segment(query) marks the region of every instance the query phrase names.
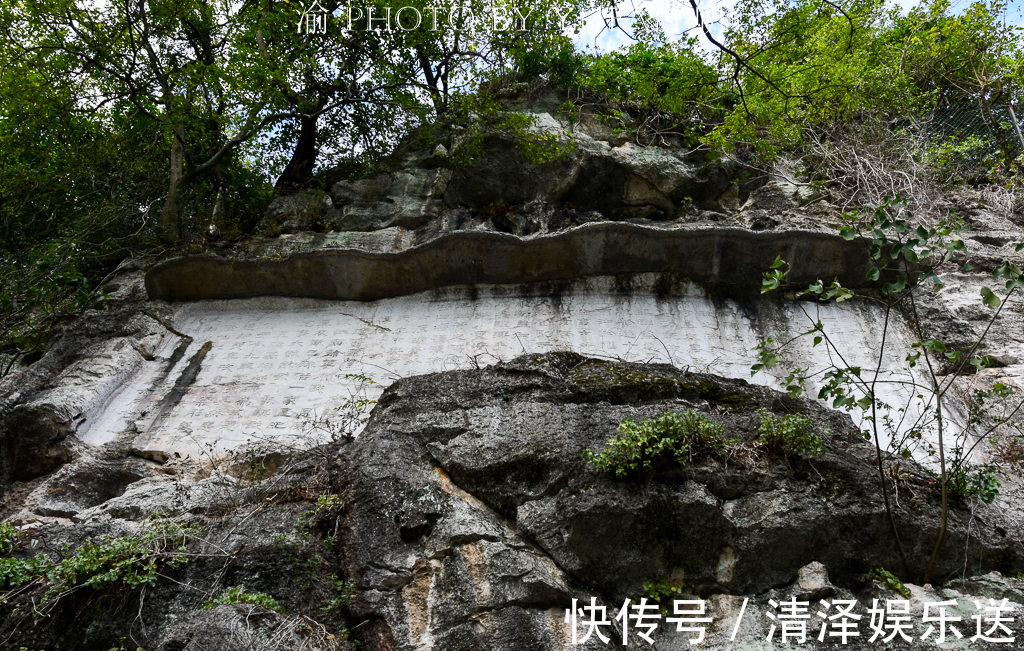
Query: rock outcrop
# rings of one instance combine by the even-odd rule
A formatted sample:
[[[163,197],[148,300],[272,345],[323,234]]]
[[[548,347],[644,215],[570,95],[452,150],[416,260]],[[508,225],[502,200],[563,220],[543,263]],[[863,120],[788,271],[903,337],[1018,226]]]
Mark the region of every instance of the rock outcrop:
[[[92,425],[86,416],[96,414],[152,354],[165,337],[177,337],[167,328],[168,312],[165,306],[148,303],[140,264],[129,263],[123,266],[106,287],[108,297],[103,309],[93,310],[73,322],[60,324],[49,335],[53,343],[42,358],[21,372],[0,380],[0,447],[4,452],[0,459],[0,482],[29,481],[51,472],[83,452],[78,437]]]
[[[278,296],[370,301],[458,285],[509,284],[568,280],[582,277],[656,272],[686,278],[706,286],[724,286],[740,292],[760,287],[761,275],[780,255],[794,261],[790,275],[794,283],[811,283],[822,277],[838,278],[846,287],[871,285],[864,279],[868,268],[867,243],[814,232],[757,233],[735,228],[665,231],[635,225],[602,223],[582,226],[561,234],[527,240],[498,233],[453,233],[405,251],[381,253],[329,248],[295,253],[283,259],[234,260],[204,255],[179,257],[156,265],[146,275],[146,288],[152,298],[181,301]]]
[[[808,602],[805,648],[836,649],[840,607],[852,603],[858,632],[843,648],[934,648],[934,602],[943,602],[970,650],[1017,648],[1024,636],[1024,567],[1024,509],[1019,478],[1007,473],[995,504],[953,495],[932,585],[917,586],[941,530],[941,494],[930,472],[904,456],[878,457],[848,413],[745,381],[754,343],[792,327],[816,303],[758,297],[764,273],[778,256],[788,260],[794,285],[835,278],[870,298],[816,308],[813,320],[851,319],[853,345],[866,348],[878,282],[866,280],[870,243],[837,236],[840,207],[781,167],[757,178],[741,178],[734,166],[676,146],[641,146],[595,115],[562,116],[559,96],[549,92],[519,106],[562,152],[536,165],[508,134],[469,130],[401,143],[389,170],[275,198],[253,236],[185,257],[128,263],[108,280],[105,304],[52,331],[45,356],[0,382],[0,484],[5,521],[0,528],[0,649],[179,651],[277,649],[404,651],[556,651],[606,648],[599,635],[575,645],[567,608],[596,604],[612,620],[599,633],[632,649],[780,649],[791,645],[776,627],[781,602]],[[950,349],[967,353],[992,316],[976,297],[1020,237],[1020,217],[963,203],[975,267],[944,274],[944,291],[916,293],[914,308],[892,316],[892,341],[939,332]],[[721,426],[728,442],[722,455],[662,463],[623,477],[595,469],[585,455],[601,453],[621,423],[691,409]],[[1024,369],[1018,333],[1024,311],[1015,303],[978,351],[993,358],[992,368],[951,377],[949,395],[969,407],[978,387],[1020,393]],[[188,320],[173,302],[224,299],[254,314],[274,300],[319,299],[330,309],[297,313],[317,301],[273,304],[295,329],[275,339],[272,320],[241,323],[212,316]],[[824,443],[824,454],[786,453],[759,440],[762,414],[804,414]],[[394,380],[382,393],[343,400],[347,411],[318,414],[298,393],[325,395],[370,366]],[[905,599],[909,641],[876,641],[878,606]],[[626,600],[658,602],[662,616],[650,641],[618,609]],[[386,364],[409,350],[392,345],[401,335],[438,372],[399,378]],[[668,621],[675,599],[705,606],[701,641]],[[881,497],[880,474],[892,500],[895,525],[915,576],[905,574]],[[498,323],[512,354],[465,345]],[[303,418],[324,436],[303,442],[284,434],[285,419]],[[666,329],[702,340],[708,351],[660,339]],[[567,350],[585,339],[606,357],[589,357]],[[212,339],[220,327],[253,335],[251,340]],[[940,378],[961,372],[954,363],[935,355]],[[420,301],[436,312],[393,309],[396,301]],[[366,301],[381,313],[345,308],[337,301]],[[795,367],[816,353],[787,348]],[[359,412],[379,396],[364,430]],[[529,347],[517,335],[519,326],[535,336]],[[382,350],[350,345],[353,335]],[[192,446],[178,455],[175,436]],[[918,382],[893,374],[892,385]],[[215,423],[210,410],[233,414]]]
[[[781,640],[766,641],[779,602],[795,599],[810,602],[811,614],[825,602],[857,601],[860,637],[851,639],[852,649],[871,649],[868,610],[876,601],[910,596],[912,649],[925,649],[924,603],[953,600],[948,615],[961,617],[960,631],[973,636],[977,601],[1009,599],[1004,613],[1014,634],[1021,635],[1023,582],[1001,577],[1024,569],[1020,537],[993,523],[993,514],[954,501],[947,541],[935,575],[945,581],[973,567],[976,575],[949,582],[944,590],[861,580],[862,574],[879,567],[899,568],[879,496],[872,449],[856,436],[846,415],[739,381],[657,365],[628,364],[561,353],[524,356],[494,367],[402,379],[386,391],[359,439],[284,457],[249,456],[191,476],[185,472],[146,479],[62,524],[26,526],[14,560],[89,541],[99,550],[110,537],[129,535],[145,540],[157,522],[180,538],[189,563],[160,567],[158,580],[140,590],[80,587],[53,603],[44,601],[45,583],[18,589],[4,602],[4,635],[10,648],[97,649],[129,643],[147,649],[350,649],[434,649],[551,650],[573,648],[566,609],[594,598],[613,615],[625,599],[703,599],[708,617],[702,649],[728,649],[747,644],[782,649]],[[592,469],[582,451],[601,451],[621,420],[691,408],[722,424],[733,454],[684,465],[669,462],[642,476],[619,477]],[[916,565],[924,564],[938,528],[938,491],[901,479],[896,518],[904,544]],[[756,431],[761,407],[777,414],[805,413],[818,433],[828,432],[824,456],[787,455],[758,448]],[[663,618],[653,636],[658,648],[687,649],[694,632],[679,632]],[[816,641],[822,618],[808,623],[807,647],[833,648]],[[622,639],[621,625],[601,628],[607,638]],[[648,647],[632,627],[628,648]],[[579,648],[603,648],[597,636]],[[41,618],[25,605],[44,604]],[[972,649],[1007,648],[979,642]]]
[[[509,648],[496,643],[529,623],[530,643],[516,648],[557,648],[558,622],[571,597],[597,596],[613,605],[645,595],[645,585],[667,582],[684,594],[713,598],[719,615],[736,604],[720,595],[767,594],[794,581],[802,567],[821,562],[836,582],[851,588],[871,568],[899,566],[880,495],[873,447],[851,432],[853,423],[838,413],[739,381],[685,373],[671,367],[622,364],[563,354],[525,357],[480,371],[457,372],[398,381],[382,398],[365,433],[343,454],[339,477],[348,509],[345,522],[346,572],[361,588],[353,610],[357,617],[379,618],[395,648]],[[584,450],[599,452],[624,417],[638,419],[688,407],[714,416],[740,447],[755,440],[759,407],[781,412],[808,413],[816,430],[833,432],[823,458],[784,457],[709,462],[669,469],[626,481],[592,470],[584,460]],[[958,508],[951,518],[946,548],[935,575],[943,578],[958,574],[964,566],[1014,573],[1021,567],[1021,539]],[[917,564],[925,563],[939,531],[936,489],[904,483],[896,517],[903,544]],[[838,594],[828,587],[802,590],[818,599]]]

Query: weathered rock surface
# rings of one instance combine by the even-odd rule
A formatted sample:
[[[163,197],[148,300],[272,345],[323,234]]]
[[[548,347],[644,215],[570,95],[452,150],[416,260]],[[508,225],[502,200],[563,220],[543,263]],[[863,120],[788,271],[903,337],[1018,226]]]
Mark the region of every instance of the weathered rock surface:
[[[332,207],[331,198],[320,193],[310,192],[300,192],[295,194],[276,197],[268,207],[262,220],[257,226],[257,230],[278,235],[283,234],[323,230],[323,220]]]
[[[600,117],[582,114],[571,122],[557,110],[563,99],[550,93],[521,107],[535,117],[534,130],[554,137],[567,154],[537,167],[503,135],[465,133],[447,142],[403,143],[391,171],[366,178],[333,179],[328,193],[304,192],[275,199],[254,238],[199,256],[127,265],[109,282],[107,306],[53,332],[44,358],[0,382],[0,472],[5,516],[22,530],[0,563],[46,553],[53,561],[105,545],[104,536],[145,536],[155,525],[191,526],[184,567],[160,566],[160,575],[144,587],[77,588],[40,616],[45,580],[5,592],[0,608],[0,648],[57,649],[352,649],[551,651],[573,648],[565,608],[597,599],[613,618],[622,601],[653,594],[706,600],[708,623],[701,645],[663,620],[653,638],[658,649],[791,649],[770,631],[781,600],[809,601],[806,648],[839,648],[817,611],[835,612],[835,600],[858,600],[859,635],[842,648],[936,648],[923,619],[927,602],[947,601],[968,649],[1015,649],[1024,637],[1024,583],[1010,577],[1024,570],[1024,498],[1020,482],[1007,477],[996,505],[953,497],[947,535],[931,586],[908,585],[913,642],[873,642],[868,607],[903,596],[877,581],[863,585],[864,572],[881,568],[902,574],[881,501],[874,454],[844,414],[737,380],[668,367],[591,359],[573,353],[529,354],[491,368],[403,378],[385,392],[359,440],[308,452],[285,448],[179,460],[129,426],[114,440],[93,447],[80,440],[158,348],[174,350],[160,368],[195,379],[204,339],[192,342],[175,328],[167,300],[277,296],[370,300],[459,287],[474,304],[484,283],[561,307],[565,282],[604,283],[627,295],[640,273],[656,279],[659,316],[673,287],[694,283],[707,289],[717,336],[745,318],[770,335],[746,300],[777,255],[790,261],[794,285],[838,277],[844,286],[866,288],[867,244],[833,236],[839,213],[825,195],[781,167],[742,182],[733,168],[675,146],[641,147]],[[955,206],[976,229],[966,236],[976,270],[944,274],[945,290],[916,295],[919,322],[902,325],[941,335],[950,348],[967,353],[993,314],[978,301],[980,288],[1020,239],[1020,217],[965,201]],[[729,459],[659,467],[643,477],[618,478],[593,470],[582,454],[601,450],[621,422],[689,408],[708,414],[736,441]],[[940,529],[938,491],[915,463],[884,461],[900,537],[919,576]],[[994,358],[996,367],[954,379],[952,392],[969,404],[974,390],[1003,382],[1019,393],[1024,370],[1019,339],[1024,310],[1014,303],[979,351]],[[759,406],[778,414],[807,413],[816,431],[833,433],[821,458],[769,453],[756,443]],[[971,640],[992,601],[1005,599],[1014,645]],[[230,590],[275,598],[285,613],[252,603],[222,603]],[[242,405],[252,387],[228,378],[226,393],[194,391],[196,401],[220,394]],[[394,334],[383,322],[341,314],[381,333]],[[664,308],[673,319],[691,319],[685,301]],[[494,325],[484,319],[450,326],[463,330]],[[617,310],[616,326],[644,316]],[[625,633],[617,623],[602,629],[614,641]],[[650,648],[631,628],[629,648]],[[224,348],[223,367],[245,351]],[[179,398],[194,388],[172,378]],[[606,648],[594,637],[582,649]],[[941,375],[957,370],[939,359]],[[427,344],[419,330],[412,345]]]
[[[479,613],[503,612],[511,606],[531,608],[537,621],[552,620],[571,597],[598,596],[613,604],[645,594],[643,583],[669,580],[687,594],[763,594],[793,581],[807,563],[822,562],[842,584],[850,586],[869,568],[898,566],[871,461],[874,450],[849,432],[852,424],[841,415],[746,383],[684,373],[672,367],[629,365],[557,354],[525,357],[493,368],[412,378],[397,382],[382,397],[366,431],[341,459],[338,477],[349,510],[344,524],[347,570],[362,590],[353,605],[355,617],[379,617],[394,648],[507,648],[493,642],[518,625],[491,620],[483,632],[469,625]],[[810,415],[818,432],[830,427],[835,434],[823,459],[764,459],[754,464],[709,462],[689,467],[667,469],[641,481],[622,481],[593,471],[583,460],[583,450],[599,451],[623,418],[651,417],[669,409],[696,408],[726,425],[726,435],[749,443],[756,428],[754,411],[760,406],[783,412],[799,409]],[[951,514],[947,543],[935,576],[946,578],[966,566],[1017,572],[1022,565],[1021,540],[975,520],[959,506]],[[904,545],[915,562],[925,562],[939,529],[935,490],[905,484],[896,517]],[[804,570],[797,585],[806,599],[832,596],[824,578]],[[555,649],[554,633],[542,627],[532,645]],[[737,603],[718,597],[718,616]]]
[[[85,492],[81,499],[100,504],[50,525],[26,519],[24,546],[15,557],[151,530],[150,518],[192,526],[187,566],[162,569],[156,583],[141,590],[80,589],[39,618],[26,605],[46,591],[43,585],[12,595],[2,609],[6,644],[36,649],[107,649],[126,639],[143,649],[347,649],[354,640],[364,649],[559,650],[573,648],[565,609],[596,597],[612,618],[623,599],[646,596],[645,581],[672,586],[677,598],[707,599],[705,649],[782,648],[777,634],[767,642],[774,602],[794,598],[812,603],[807,647],[833,648],[817,642],[819,600],[859,600],[860,636],[849,647],[871,649],[868,609],[874,599],[900,598],[879,584],[860,588],[860,574],[879,566],[899,570],[880,503],[872,450],[851,432],[847,416],[758,386],[662,365],[628,364],[557,353],[525,356],[494,367],[407,378],[395,383],[380,400],[364,433],[354,441],[305,453],[240,455],[198,473],[179,463],[173,475],[149,474],[110,498]],[[583,450],[601,451],[621,420],[688,408],[710,415],[735,442],[729,462],[706,460],[685,467],[667,463],[645,476],[622,479],[594,471],[583,459]],[[960,576],[964,567],[1013,574],[1024,567],[1021,539],[994,526],[984,505],[953,504],[938,580]],[[974,633],[975,600],[1008,598],[1012,632],[1022,633],[1021,582],[994,573],[955,580],[942,590],[910,587],[915,642],[904,649],[931,648],[921,621],[925,601],[955,599],[949,614],[962,617],[961,632]],[[766,453],[754,443],[760,406],[779,414],[806,412],[816,432],[832,431],[823,458]],[[924,564],[939,524],[935,488],[900,480],[896,517],[904,544],[916,565]],[[89,468],[111,479],[115,469],[149,462],[79,459],[45,480],[51,487],[80,481]],[[283,614],[254,603],[203,604],[226,595],[230,587],[246,594],[263,593],[281,603]],[[688,649],[692,636],[661,620],[654,637],[659,649]],[[648,648],[632,628],[628,648]],[[621,640],[622,628],[608,626],[603,634]],[[579,648],[605,648],[596,636]],[[1006,648],[979,642],[972,649]]]
[[[176,337],[162,324],[167,322],[167,307],[147,303],[140,264],[128,263],[108,282],[108,310],[90,310],[83,318],[59,326],[49,334],[53,344],[42,358],[21,372],[0,380],[0,394],[3,407],[0,411],[0,482],[31,480],[54,470],[79,454],[81,447],[77,439],[92,424],[91,420],[154,351],[164,337]]]
[[[352,650],[347,621],[336,599],[344,601],[344,585],[337,573],[338,548],[324,542],[336,526],[333,507],[318,506],[317,498],[327,491],[327,461],[337,453],[337,447],[296,454],[272,476],[255,481],[239,481],[228,474],[226,464],[204,480],[191,474],[138,481],[120,496],[71,521],[43,522],[38,518],[24,522],[19,550],[5,552],[3,563],[41,553],[56,561],[87,544],[101,550],[109,538],[150,535],[158,526],[185,532],[185,539],[172,535],[162,548],[171,553],[184,543],[187,563],[177,568],[161,564],[154,584],[132,589],[117,583],[99,590],[81,586],[53,604],[43,601],[44,587],[38,584],[5,593],[0,622],[0,648],[56,650],[130,648],[165,651],[224,649]],[[264,594],[275,599],[283,613],[268,609],[265,604],[225,601],[231,589],[246,595]],[[45,607],[46,616],[33,614],[32,604]]]
[[[638,145],[619,128],[587,110],[571,114],[563,110],[566,99],[553,90],[525,101],[510,100],[510,105],[533,121],[520,136],[474,128],[449,134],[427,130],[402,142],[390,161],[389,171],[368,177],[333,181],[327,202],[304,193],[274,200],[258,230],[271,235],[324,228],[341,232],[368,231],[399,227],[413,231],[409,244],[421,243],[453,231],[513,232],[522,236],[558,233],[577,224],[592,221],[629,222],[670,229],[689,224],[712,226],[740,226],[754,230],[786,229],[833,231],[841,211],[828,204],[823,195],[794,180],[792,170],[781,168],[740,181],[736,164],[717,160],[701,150],[690,151],[672,138],[658,146]],[[550,139],[561,151],[554,157],[534,165],[523,146],[530,132]],[[537,203],[546,207],[547,212],[566,213],[553,219],[536,219]]]
[[[447,170],[412,168],[395,172],[383,173],[369,179],[339,181],[331,189],[331,196],[335,209],[325,217],[328,222],[336,225],[335,231],[369,231],[395,227],[414,229],[424,226],[439,215],[443,204],[441,198],[450,174]]]

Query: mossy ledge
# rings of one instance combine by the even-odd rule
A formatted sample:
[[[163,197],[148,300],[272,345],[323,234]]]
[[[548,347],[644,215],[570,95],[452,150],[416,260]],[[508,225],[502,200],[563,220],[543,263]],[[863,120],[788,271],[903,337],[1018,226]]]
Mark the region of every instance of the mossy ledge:
[[[600,360],[587,359],[573,368],[568,378],[572,392],[585,394],[588,399],[606,401],[614,404],[673,398],[699,399],[741,408],[748,404],[754,398],[751,393],[738,387],[726,386],[700,374],[681,371],[673,366],[658,364],[607,363]]]

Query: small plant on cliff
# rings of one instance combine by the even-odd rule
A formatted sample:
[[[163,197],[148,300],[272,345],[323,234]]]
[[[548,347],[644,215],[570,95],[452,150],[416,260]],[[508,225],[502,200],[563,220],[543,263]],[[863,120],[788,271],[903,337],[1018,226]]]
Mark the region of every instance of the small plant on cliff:
[[[66,545],[55,560],[45,551],[26,558],[8,556],[0,559],[0,588],[11,591],[45,584],[48,588],[40,600],[40,607],[51,606],[65,596],[83,588],[103,589],[121,585],[129,589],[155,585],[160,567],[178,567],[187,562],[186,546],[191,539],[198,535],[198,529],[169,522],[148,523],[138,534],[103,538],[102,542],[87,542],[76,549]]]
[[[460,141],[449,156],[449,165],[459,173],[465,174],[476,159],[486,154],[485,142],[488,137],[497,135],[507,139],[515,150],[523,156],[531,165],[540,166],[553,161],[565,159],[571,150],[571,142],[539,127],[537,120],[534,116],[505,108],[493,95],[483,92],[475,95],[460,97],[455,112],[475,116],[468,130],[455,132],[455,139]]]
[[[330,579],[333,584],[333,590],[339,595],[325,606],[321,607],[320,611],[329,612],[340,610],[344,603],[356,595],[356,584],[351,581],[340,580],[337,574],[332,574]]]
[[[876,580],[882,584],[886,589],[899,594],[910,600],[912,596],[910,591],[898,577],[883,568],[877,568],[866,573],[859,578],[862,582],[868,584],[872,581]]]
[[[206,602],[203,607],[204,611],[211,609],[216,605],[243,604],[251,604],[284,614],[285,610],[275,598],[265,593],[259,592],[254,593],[246,592],[244,587],[230,587],[226,593],[211,601]]]
[[[663,579],[659,581],[644,582],[642,585],[646,596],[650,601],[659,604],[659,609],[662,615],[668,615],[671,611],[668,607],[673,601],[682,598],[682,589],[680,585],[674,585],[667,579]]]
[[[993,462],[976,464],[968,462],[964,457],[962,449],[958,447],[952,450],[952,458],[961,462],[955,465],[947,472],[947,489],[952,494],[964,497],[976,497],[990,505],[998,495],[1001,484],[995,476],[1000,466]]]
[[[758,410],[760,417],[760,440],[767,447],[791,454],[814,456],[824,456],[825,448],[821,436],[811,430],[809,419],[799,414],[793,414],[778,418],[764,408]]]
[[[0,522],[0,554],[9,554],[21,548],[22,544],[21,539],[21,532],[12,524],[8,522]]]
[[[681,412],[667,412],[657,417],[643,420],[638,423],[631,419],[625,419],[619,426],[619,432],[614,439],[607,439],[608,448],[597,454],[589,450],[584,450],[584,457],[596,471],[613,471],[618,477],[625,477],[630,474],[650,470],[654,465],[672,459],[683,464],[704,458],[723,456],[730,442],[722,436],[722,426],[714,423],[707,417],[692,410],[685,410]]]

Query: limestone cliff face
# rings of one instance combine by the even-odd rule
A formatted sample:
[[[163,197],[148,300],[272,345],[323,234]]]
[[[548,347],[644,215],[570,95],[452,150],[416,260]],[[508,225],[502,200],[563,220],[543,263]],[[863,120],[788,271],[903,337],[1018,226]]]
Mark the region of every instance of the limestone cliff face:
[[[870,649],[867,611],[873,600],[902,598],[880,583],[862,586],[857,577],[873,568],[897,564],[878,494],[872,451],[843,414],[747,383],[664,366],[612,362],[565,353],[525,356],[485,369],[400,379],[384,393],[361,437],[280,457],[249,457],[234,465],[224,459],[206,479],[154,473],[66,521],[33,525],[25,535],[52,548],[150,531],[149,518],[195,528],[188,541],[189,564],[161,568],[157,582],[140,590],[81,588],[36,617],[27,606],[45,591],[43,586],[18,590],[5,603],[4,634],[10,648],[101,649],[125,637],[144,649],[343,649],[358,639],[363,649],[572,649],[565,609],[594,597],[611,613],[627,598],[637,600],[650,592],[643,584],[672,581],[674,598],[706,601],[705,649],[730,649],[741,643],[781,649],[784,644],[765,642],[775,611],[768,601],[858,600],[862,639],[853,639],[850,648]],[[738,449],[755,441],[759,410],[806,413],[816,432],[832,431],[823,456],[753,455],[674,466],[625,479],[594,470],[584,461],[583,450],[600,451],[623,417],[640,418],[689,407],[724,425]],[[1024,569],[1020,537],[956,504],[952,510],[948,549],[937,569],[943,579],[961,576],[964,565],[985,576],[950,583],[943,591],[909,585],[915,639],[927,630],[920,620],[926,601],[955,601],[950,612],[972,625],[973,600],[1006,597],[1019,636],[1022,583],[1001,577]],[[905,546],[916,560],[925,558],[938,528],[938,493],[932,485],[901,480],[897,516]],[[102,491],[118,478],[115,458],[85,466],[78,460],[77,490]],[[654,638],[658,649],[688,649],[691,636],[662,620]],[[284,613],[253,603],[215,603],[231,589],[272,596]],[[816,620],[807,647],[834,648],[816,641]],[[648,647],[634,632],[628,648]],[[620,639],[621,626],[608,627],[603,634]],[[596,637],[581,648],[603,648]],[[920,640],[904,648],[932,648]],[[982,642],[971,648],[1006,648]]]
[[[785,371],[773,370],[747,383],[757,341],[807,331],[800,301],[758,296],[763,272],[778,255],[790,261],[795,284],[832,279],[867,290],[867,243],[836,236],[839,210],[780,171],[741,183],[736,169],[675,147],[639,147],[590,116],[571,124],[556,111],[560,98],[545,95],[523,109],[567,147],[567,155],[536,168],[501,135],[475,140],[472,163],[452,163],[470,138],[402,145],[389,174],[338,181],[326,192],[276,198],[256,236],[203,254],[126,266],[109,281],[109,304],[54,333],[46,356],[0,384],[0,465],[5,517],[22,529],[0,547],[4,569],[34,557],[52,567],[87,550],[110,550],[104,536],[146,540],[155,575],[132,588],[120,577],[87,586],[88,570],[51,595],[57,574],[25,581],[6,569],[0,649],[322,649],[555,651],[574,647],[565,609],[594,597],[613,616],[625,598],[704,599],[709,619],[701,646],[662,619],[654,638],[657,649],[783,648],[770,633],[775,601],[812,601],[806,647],[834,648],[834,637],[818,642],[820,600],[858,600],[861,632],[846,648],[888,648],[869,639],[872,601],[909,597],[915,641],[897,648],[927,649],[924,603],[947,600],[969,638],[988,598],[1007,599],[1012,632],[1024,640],[1024,583],[1008,577],[1024,571],[1024,525],[1018,479],[1007,474],[995,504],[954,498],[933,588],[861,580],[868,570],[901,569],[882,504],[874,447],[858,432],[863,418],[776,391]],[[901,345],[916,340],[917,327],[941,331],[948,345],[962,350],[980,335],[989,315],[975,297],[1020,235],[1015,215],[970,208],[975,269],[946,274],[943,292],[917,295],[920,323],[899,321],[892,333]],[[583,453],[601,451],[620,423],[688,408],[709,417],[733,440],[730,455],[623,478],[595,470]],[[883,462],[900,538],[920,575],[940,527],[939,493],[916,462],[898,457]],[[1019,311],[1008,307],[1006,325],[989,333],[984,350],[997,366],[953,382],[961,396],[1000,381],[1019,393],[1023,368]],[[823,455],[767,453],[756,441],[761,408],[778,415],[805,413],[818,433],[830,432]],[[867,300],[814,309],[862,350],[877,344],[878,306]],[[783,362],[808,369],[822,360],[810,344]],[[915,377],[894,375],[890,394],[896,401]],[[883,366],[902,373],[903,352],[884,355]],[[650,647],[630,629],[628,648]],[[621,641],[624,630],[616,623],[602,632]],[[970,648],[1009,648],[981,640]],[[606,647],[594,637],[583,648]]]

